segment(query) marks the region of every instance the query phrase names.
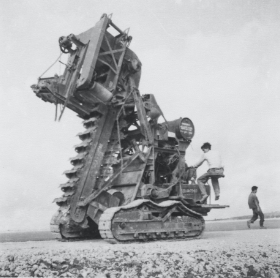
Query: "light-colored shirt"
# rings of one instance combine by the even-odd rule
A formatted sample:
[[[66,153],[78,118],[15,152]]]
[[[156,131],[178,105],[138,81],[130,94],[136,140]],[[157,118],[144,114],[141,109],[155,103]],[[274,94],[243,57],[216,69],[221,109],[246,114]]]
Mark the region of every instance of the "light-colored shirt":
[[[249,196],[248,199],[248,204],[250,209],[256,208],[258,207],[257,204],[259,205],[259,203],[258,199],[256,195],[257,194],[252,192]]]
[[[209,169],[214,168],[224,168],[224,166],[220,155],[219,152],[211,150],[207,151],[209,152],[203,154],[198,162],[192,165],[192,167],[198,167],[205,161],[207,161],[209,168]]]

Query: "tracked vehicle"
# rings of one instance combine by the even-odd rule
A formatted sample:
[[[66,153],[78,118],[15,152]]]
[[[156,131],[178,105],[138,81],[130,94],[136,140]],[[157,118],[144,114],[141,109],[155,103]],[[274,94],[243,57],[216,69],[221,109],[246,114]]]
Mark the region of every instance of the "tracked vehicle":
[[[53,201],[60,207],[50,222],[51,231],[59,238],[68,239],[79,239],[99,236],[110,242],[127,242],[169,239],[197,238],[201,235],[205,226],[203,217],[212,209],[226,208],[226,206],[198,203],[202,195],[194,180],[195,170],[185,164],[185,153],[194,135],[194,126],[191,120],[185,117],[170,121],[166,120],[153,94],[141,95],[138,89],[141,75],[141,62],[129,46],[132,39],[127,30],[123,31],[113,23],[111,17],[104,14],[94,27],[80,34],[59,37],[60,51],[69,55],[63,75],[46,78],[39,78],[38,84],[31,86],[36,96],[46,102],[62,106],[60,119],[65,108],[73,109],[83,121],[84,130],[78,134],[82,142],[74,147],[77,155],[71,158],[72,169],[65,171],[68,181],[60,186],[64,194]],[[113,35],[111,29],[117,34]]]

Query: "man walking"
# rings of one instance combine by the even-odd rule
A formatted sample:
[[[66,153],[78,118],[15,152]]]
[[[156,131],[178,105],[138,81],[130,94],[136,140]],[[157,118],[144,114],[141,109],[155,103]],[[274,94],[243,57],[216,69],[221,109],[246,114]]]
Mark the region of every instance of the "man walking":
[[[258,187],[257,186],[253,186],[251,189],[252,191],[249,196],[248,201],[249,208],[252,209],[253,213],[253,215],[251,219],[247,221],[247,225],[249,229],[250,228],[250,224],[253,223],[260,217],[260,227],[261,229],[265,229],[267,228],[263,226],[264,220],[264,215],[260,207],[259,202],[259,201],[256,195]]]
[[[204,153],[198,162],[192,165],[192,167],[197,168],[205,161],[207,161],[209,166],[209,170],[204,174],[198,178],[197,182],[200,190],[202,194],[202,199],[198,202],[203,203],[208,197],[205,187],[205,183],[210,179],[211,179],[213,188],[215,195],[215,200],[219,200],[220,193],[220,189],[218,179],[219,177],[223,177],[224,168],[220,154],[216,151],[212,151],[211,148],[211,144],[207,142],[203,144],[201,148]]]

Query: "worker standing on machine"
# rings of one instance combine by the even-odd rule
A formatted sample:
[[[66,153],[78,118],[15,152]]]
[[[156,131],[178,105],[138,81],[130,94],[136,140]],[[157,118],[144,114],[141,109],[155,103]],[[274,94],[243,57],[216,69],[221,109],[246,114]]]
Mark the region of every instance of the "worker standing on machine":
[[[192,165],[192,167],[197,168],[201,165],[202,165],[204,161],[208,161],[209,168],[207,172],[198,178],[197,182],[200,190],[202,194],[202,199],[198,202],[203,203],[208,197],[205,187],[205,183],[210,179],[211,179],[213,188],[215,195],[215,200],[218,200],[220,196],[220,190],[218,178],[220,177],[224,177],[223,173],[224,171],[224,167],[220,154],[216,151],[212,151],[211,148],[211,144],[207,142],[203,144],[201,148],[204,153],[198,162]]]

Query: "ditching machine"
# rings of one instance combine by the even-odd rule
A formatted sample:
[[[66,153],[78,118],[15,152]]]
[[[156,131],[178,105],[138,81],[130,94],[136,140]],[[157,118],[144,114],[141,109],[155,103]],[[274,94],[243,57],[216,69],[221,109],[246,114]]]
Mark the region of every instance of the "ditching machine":
[[[138,89],[141,75],[141,61],[129,47],[132,38],[128,33],[128,29],[123,31],[113,23],[111,17],[104,14],[94,27],[78,35],[63,36],[59,38],[59,46],[62,53],[68,54],[68,60],[63,75],[39,79],[37,84],[31,86],[37,97],[47,102],[62,106],[60,119],[66,107],[76,112],[83,121],[84,130],[78,134],[81,142],[74,147],[77,155],[70,159],[73,168],[64,172],[68,179],[66,183],[60,185],[63,195],[53,201],[60,207],[50,222],[51,231],[59,238],[68,239],[95,238],[99,236],[110,242],[128,242],[170,239],[183,239],[200,237],[205,227],[204,216],[212,209],[226,208],[224,206],[198,203],[202,195],[194,181],[195,169],[188,168],[185,162],[185,153],[194,135],[195,129],[191,120],[186,117],[171,121],[166,120],[153,94],[141,95]],[[163,122],[159,123],[159,118],[164,118]]]

